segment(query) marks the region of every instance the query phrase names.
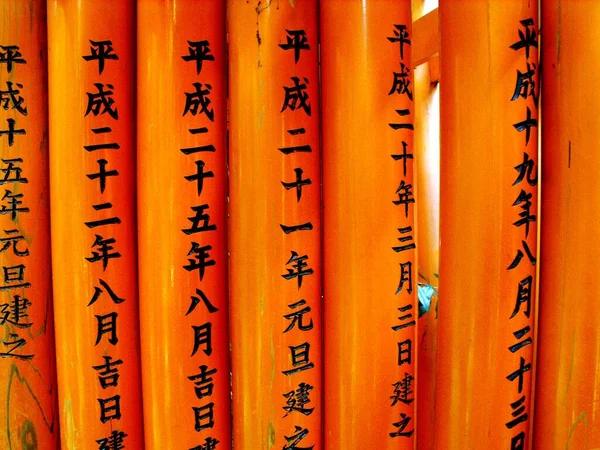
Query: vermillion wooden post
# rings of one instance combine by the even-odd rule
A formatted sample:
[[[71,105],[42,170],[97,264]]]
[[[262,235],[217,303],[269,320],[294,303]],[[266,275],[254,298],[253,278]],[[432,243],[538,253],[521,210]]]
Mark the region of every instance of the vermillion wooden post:
[[[230,384],[228,320],[226,156],[226,59],[225,6],[222,0],[165,2],[161,0],[143,0],[138,3],[138,191],[140,274],[140,305],[146,444],[148,449],[202,448],[231,449]]]
[[[415,374],[417,349],[416,324],[418,313],[416,300],[418,271],[415,256],[415,218],[413,134],[414,130],[413,75],[411,59],[411,2],[323,0],[321,4],[323,137],[324,228],[325,270],[324,274],[325,336],[325,448],[415,449]]]
[[[58,448],[58,424],[50,259],[48,163],[46,6],[44,1],[1,0],[0,59],[0,159],[0,264],[2,269],[0,276],[0,421],[3,425],[0,434],[0,449]]]
[[[50,180],[51,190],[52,239],[61,438],[63,448],[95,448],[123,444],[125,448],[144,449],[142,426],[139,345],[135,197],[135,5],[133,1],[52,0],[48,2],[49,43]]]
[[[600,191],[600,132],[597,108],[600,98],[595,77],[600,48],[600,5],[596,2],[545,2],[542,11],[544,73],[543,78],[543,125],[542,146],[543,156],[542,177],[543,181],[542,200],[543,221],[541,231],[542,252],[538,348],[539,369],[537,375],[534,438],[534,448],[539,450],[600,448],[600,405],[597,396],[600,381],[598,344],[600,340],[600,305],[598,301],[599,288],[596,282],[596,268],[600,262],[598,224],[600,211],[597,207]]]
[[[415,152],[416,192],[419,199],[419,206],[417,214],[419,277],[419,282],[423,284],[423,297],[430,299],[429,310],[421,316],[418,322],[419,339],[418,378],[424,381],[419,384],[419,390],[417,394],[419,426],[417,430],[417,438],[419,450],[433,450],[435,418],[435,392],[437,345],[437,297],[432,290],[438,287],[439,259],[439,97],[437,84],[432,84],[430,74],[430,62],[415,67],[414,73],[415,83],[414,93],[416,117],[415,124]]]
[[[532,375],[535,369],[533,357],[537,212],[537,121],[538,75],[537,2],[522,0],[475,2],[461,0],[440,3],[441,57],[441,264],[437,362],[435,448],[528,449]]]
[[[234,441],[236,449],[249,450],[276,448],[322,448],[321,415],[322,376],[320,302],[321,293],[319,101],[317,59],[317,1],[285,2],[231,0],[228,4],[230,75],[230,215],[231,319]]]

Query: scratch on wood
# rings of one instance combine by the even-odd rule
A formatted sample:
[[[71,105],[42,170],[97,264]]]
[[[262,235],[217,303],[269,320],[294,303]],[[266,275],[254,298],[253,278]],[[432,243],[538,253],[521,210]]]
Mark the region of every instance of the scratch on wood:
[[[571,141],[569,141],[568,156],[568,168],[571,168]]]

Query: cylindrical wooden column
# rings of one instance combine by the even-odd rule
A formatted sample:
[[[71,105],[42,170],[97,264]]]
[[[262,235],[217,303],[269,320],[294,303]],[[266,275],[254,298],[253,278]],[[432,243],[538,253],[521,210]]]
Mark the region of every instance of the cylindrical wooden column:
[[[596,282],[596,269],[600,263],[600,234],[597,227],[600,217],[598,205],[600,198],[600,133],[597,108],[600,98],[595,75],[600,55],[600,5],[596,2],[561,2],[553,0],[544,2],[542,10],[543,44],[543,127],[542,206],[543,218],[541,231],[542,253],[539,318],[537,386],[536,390],[534,448],[539,450],[572,449],[588,449],[600,447],[600,403],[598,397],[600,354],[600,305],[598,301],[599,288]]]
[[[325,366],[325,448],[414,449],[416,436],[415,397],[416,386],[415,373],[417,352],[416,323],[418,312],[416,300],[418,273],[416,259],[413,135],[414,131],[413,72],[411,60],[412,28],[410,1],[370,1],[322,0],[321,5],[321,37],[323,128],[324,252]]]
[[[431,81],[431,63],[427,62],[414,68],[415,87],[414,91],[416,116],[415,121],[415,191],[419,199],[419,207],[417,213],[419,277],[419,312],[420,316],[418,325],[419,347],[418,367],[419,389],[417,397],[419,425],[417,431],[418,450],[432,450],[434,445],[435,407],[435,382],[436,378],[438,298],[436,294],[439,282],[439,118],[439,86]]]
[[[58,449],[58,421],[50,253],[50,228],[49,215],[47,74],[46,3],[41,1],[0,0],[0,8],[2,12],[0,38],[0,300],[0,424],[0,449]]]
[[[121,445],[129,449],[143,449],[139,347],[135,197],[135,5],[134,1],[52,0],[48,2],[49,62],[50,167],[53,280],[54,284],[61,440],[64,448],[109,448]]]
[[[236,449],[244,450],[293,448],[322,449],[322,418],[321,297],[321,264],[319,106],[317,58],[317,0],[290,2],[230,0],[228,6],[230,77],[230,242],[232,371],[233,377],[233,437]]]
[[[441,256],[437,362],[435,448],[527,449],[529,438],[532,375],[535,369],[533,358],[537,213],[537,148],[538,48],[537,3],[524,0],[458,1],[440,3],[441,57]]]
[[[144,417],[147,449],[212,449],[225,450],[231,448],[230,385],[228,320],[226,156],[226,59],[225,4],[220,0],[166,2],[162,0],[143,0],[138,3],[138,187],[140,306],[142,362],[144,382]]]

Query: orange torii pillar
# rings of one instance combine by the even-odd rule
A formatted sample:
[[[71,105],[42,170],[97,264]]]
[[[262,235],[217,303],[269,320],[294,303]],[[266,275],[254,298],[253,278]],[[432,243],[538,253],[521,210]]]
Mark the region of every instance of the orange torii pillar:
[[[438,300],[436,292],[438,288],[439,258],[439,89],[437,83],[432,83],[431,76],[432,65],[440,62],[432,61],[415,67],[414,74],[415,86],[414,90],[415,108],[415,171],[416,185],[415,192],[419,199],[419,207],[417,213],[419,277],[419,311],[420,317],[418,322],[419,348],[418,366],[419,390],[417,395],[419,424],[417,431],[419,450],[433,450],[435,415],[435,383],[436,377]]]
[[[226,450],[231,448],[230,382],[228,320],[226,155],[226,57],[225,4],[220,0],[166,2],[162,0],[140,0],[138,4],[138,186],[140,313],[146,449],[211,449]]]
[[[230,73],[230,151],[229,166],[230,220],[231,336],[233,389],[233,439],[237,450],[297,448],[322,448],[322,419],[321,286],[321,257],[319,107],[317,16],[317,1],[275,2],[260,0],[230,0],[228,13]]]
[[[127,449],[143,449],[139,340],[135,198],[135,1],[52,0],[48,2],[49,64],[50,168],[53,278],[55,306],[57,362],[62,447],[66,449],[123,447]]]
[[[58,419],[52,300],[49,205],[48,150],[46,3],[41,1],[0,0],[2,30],[0,37],[0,202],[0,421],[3,425],[0,434],[0,449],[58,448]]]
[[[543,76],[542,197],[543,218],[541,232],[542,252],[540,288],[537,383],[536,390],[534,448],[540,450],[600,448],[600,403],[598,399],[600,353],[598,349],[600,341],[600,289],[595,281],[600,260],[598,225],[600,212],[597,206],[600,199],[600,130],[597,110],[600,98],[596,76],[600,51],[600,4],[596,2],[563,2],[545,1],[542,10],[544,72]]]
[[[355,448],[386,449],[414,449],[416,441],[415,407],[417,342],[416,336],[418,272],[416,258],[413,134],[414,130],[413,74],[411,57],[412,27],[410,2],[322,0],[320,17],[322,77],[324,229],[325,413],[325,448],[330,450]]]
[[[538,50],[537,3],[526,0],[495,0],[484,2],[461,0],[440,3],[441,57],[441,224],[440,287],[437,362],[435,448],[528,449],[531,422],[535,299],[535,278],[537,223],[537,160]]]

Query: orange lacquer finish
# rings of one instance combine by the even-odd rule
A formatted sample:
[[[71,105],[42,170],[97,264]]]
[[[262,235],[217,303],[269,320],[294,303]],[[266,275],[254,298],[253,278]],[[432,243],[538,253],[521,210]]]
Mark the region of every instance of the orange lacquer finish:
[[[417,279],[414,178],[414,88],[411,58],[412,26],[410,1],[363,1],[325,0],[321,2],[321,35],[323,126],[324,258],[325,376],[325,449],[367,448],[372,449],[415,449],[416,427],[417,302]]]
[[[440,234],[441,240],[436,396],[435,449],[528,449],[532,399],[532,379],[536,365],[533,357],[537,250],[538,135],[537,128],[539,86],[538,79],[538,3],[526,0],[492,0],[484,2],[458,0],[440,3],[441,59],[441,164]]]
[[[138,203],[139,233],[140,309],[146,449],[231,449],[230,385],[228,320],[226,156],[226,57],[225,4],[221,0],[197,1],[140,0],[138,4]]]
[[[49,62],[50,170],[53,280],[55,304],[58,381],[62,448],[94,448],[123,445],[127,449],[144,449],[143,441],[139,349],[135,192],[135,5],[133,1],[51,0],[48,4]]]
[[[543,133],[542,137],[543,175],[542,205],[543,218],[541,232],[542,255],[539,318],[538,370],[534,435],[534,449],[541,450],[600,448],[600,370],[600,305],[598,301],[600,290],[596,281],[596,269],[600,263],[600,231],[597,226],[600,216],[598,206],[600,191],[600,128],[598,124],[598,105],[600,98],[596,77],[600,52],[600,3],[591,1],[563,2],[552,0],[543,2],[542,14],[544,71],[543,76]]]
[[[415,81],[415,152],[416,192],[419,199],[417,214],[419,277],[419,282],[437,288],[439,281],[437,276],[439,272],[439,85],[430,81],[430,62],[415,67],[414,77]],[[435,418],[435,392],[437,345],[437,320],[438,316],[437,295],[432,295],[429,311],[423,314],[418,321],[419,344],[418,367],[419,389],[417,397],[419,425],[417,435],[419,450],[432,450],[433,445]],[[425,290],[428,295],[431,291]]]
[[[0,449],[58,449],[58,419],[51,282],[48,168],[48,147],[46,6],[44,1],[0,0],[0,107],[0,267],[0,424]]]
[[[233,388],[233,437],[236,449],[244,450],[294,448],[322,448],[322,369],[320,304],[321,296],[319,93],[316,0],[288,2],[230,0],[228,15],[230,74],[230,219],[231,333]]]

